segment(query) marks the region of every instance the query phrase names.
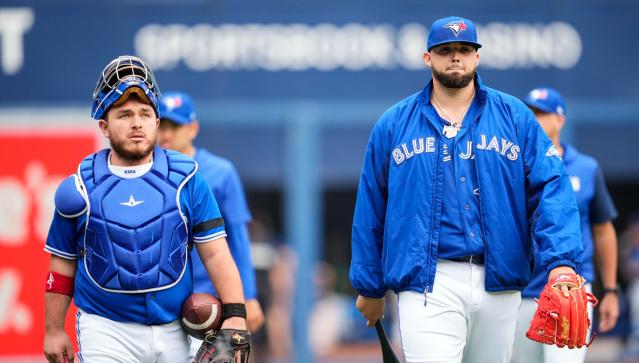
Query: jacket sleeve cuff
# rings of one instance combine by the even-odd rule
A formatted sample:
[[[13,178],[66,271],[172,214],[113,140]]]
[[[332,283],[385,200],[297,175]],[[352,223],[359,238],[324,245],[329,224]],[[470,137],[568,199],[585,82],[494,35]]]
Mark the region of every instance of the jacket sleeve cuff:
[[[549,274],[551,270],[552,270],[557,267],[561,266],[565,266],[570,267],[576,270],[576,265],[573,261],[565,259],[560,259],[562,260],[557,260],[550,263],[546,268],[546,273]]]
[[[385,296],[386,292],[387,291],[381,292],[371,292],[359,290],[357,290],[359,295],[360,295],[367,298],[382,298]]]

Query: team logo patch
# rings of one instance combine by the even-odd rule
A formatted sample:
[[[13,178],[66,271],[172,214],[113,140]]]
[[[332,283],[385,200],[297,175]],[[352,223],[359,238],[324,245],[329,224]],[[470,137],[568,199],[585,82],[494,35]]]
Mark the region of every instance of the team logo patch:
[[[232,338],[233,342],[238,345],[244,343],[244,342],[246,339],[244,336],[236,332],[234,334],[233,332]]]
[[[170,97],[163,100],[164,104],[166,105],[167,109],[172,110],[179,107],[183,104],[182,98],[178,96],[174,97]]]
[[[47,281],[46,282],[48,285],[48,291],[52,290],[52,285],[54,282],[54,277],[52,273],[49,273],[49,277]]]
[[[535,100],[543,100],[547,99],[548,95],[548,90],[546,89],[536,89],[530,92],[530,97]]]
[[[445,28],[450,29],[454,34],[456,38],[460,33],[468,28],[468,26],[464,23],[463,19],[458,21],[452,21],[442,26]]]
[[[553,156],[555,156],[561,160],[563,160],[562,159],[561,155],[556,147],[557,146],[552,145],[547,151],[545,155],[548,157]]]
[[[580,178],[577,176],[571,176],[570,179],[574,193],[580,191],[581,187],[581,185]]]
[[[124,206],[133,207],[134,207],[144,202],[145,201],[136,201],[132,195],[130,195],[130,197],[128,201],[126,202],[121,202],[120,204]]]

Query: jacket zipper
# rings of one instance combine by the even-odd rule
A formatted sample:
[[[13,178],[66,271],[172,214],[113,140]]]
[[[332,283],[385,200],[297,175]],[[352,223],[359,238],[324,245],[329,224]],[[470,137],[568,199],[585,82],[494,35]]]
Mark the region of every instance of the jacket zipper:
[[[425,289],[423,294],[424,296],[424,307],[428,306],[427,305],[427,301],[428,299],[427,297],[430,286],[428,284]]]
[[[437,152],[435,169],[434,178],[434,183],[435,187],[432,193],[434,198],[437,187],[436,188],[437,182],[437,171],[439,168],[441,154],[440,141],[439,139],[435,142],[437,143],[436,148]],[[424,306],[428,305],[427,304],[427,297],[430,286],[428,281],[430,278],[430,269],[432,268],[431,259],[428,259],[427,272],[428,273],[427,280],[427,284],[425,289],[423,293],[424,297]],[[428,245],[428,249],[432,248],[433,235],[434,225],[433,221],[435,213],[431,212],[431,223]],[[432,208],[435,208],[434,204]]]

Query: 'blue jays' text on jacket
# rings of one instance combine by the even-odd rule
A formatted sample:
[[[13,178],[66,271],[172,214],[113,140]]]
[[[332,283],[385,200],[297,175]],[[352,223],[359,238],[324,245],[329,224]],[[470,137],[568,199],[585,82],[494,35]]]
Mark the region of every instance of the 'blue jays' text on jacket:
[[[478,75],[475,80],[480,108],[479,115],[464,137],[455,142],[453,157],[455,161],[471,157],[476,161],[481,224],[484,238],[486,281],[486,291],[520,290],[527,284],[531,273],[533,248],[531,237],[539,244],[542,264],[547,271],[561,265],[575,267],[580,261],[582,251],[578,210],[568,177],[556,149],[538,124],[530,110],[516,98],[484,86]],[[351,282],[362,296],[381,297],[389,288],[397,292],[409,290],[421,292],[432,290],[436,268],[442,204],[441,122],[427,118],[423,108],[430,102],[431,83],[424,90],[405,99],[387,110],[375,124],[368,143],[359,185],[352,232],[352,257],[350,275]]]

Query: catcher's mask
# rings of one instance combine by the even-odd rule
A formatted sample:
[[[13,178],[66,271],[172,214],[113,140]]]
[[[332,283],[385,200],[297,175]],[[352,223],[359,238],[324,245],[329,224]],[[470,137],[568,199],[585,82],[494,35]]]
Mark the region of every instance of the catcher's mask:
[[[97,120],[102,119],[107,110],[117,102],[125,93],[129,94],[132,92],[125,92],[132,87],[136,87],[140,89],[155,111],[157,118],[159,115],[158,102],[161,96],[159,89],[152,71],[139,57],[124,55],[110,61],[102,71],[93,93],[93,98],[91,116]],[[138,94],[141,92],[134,92]]]

